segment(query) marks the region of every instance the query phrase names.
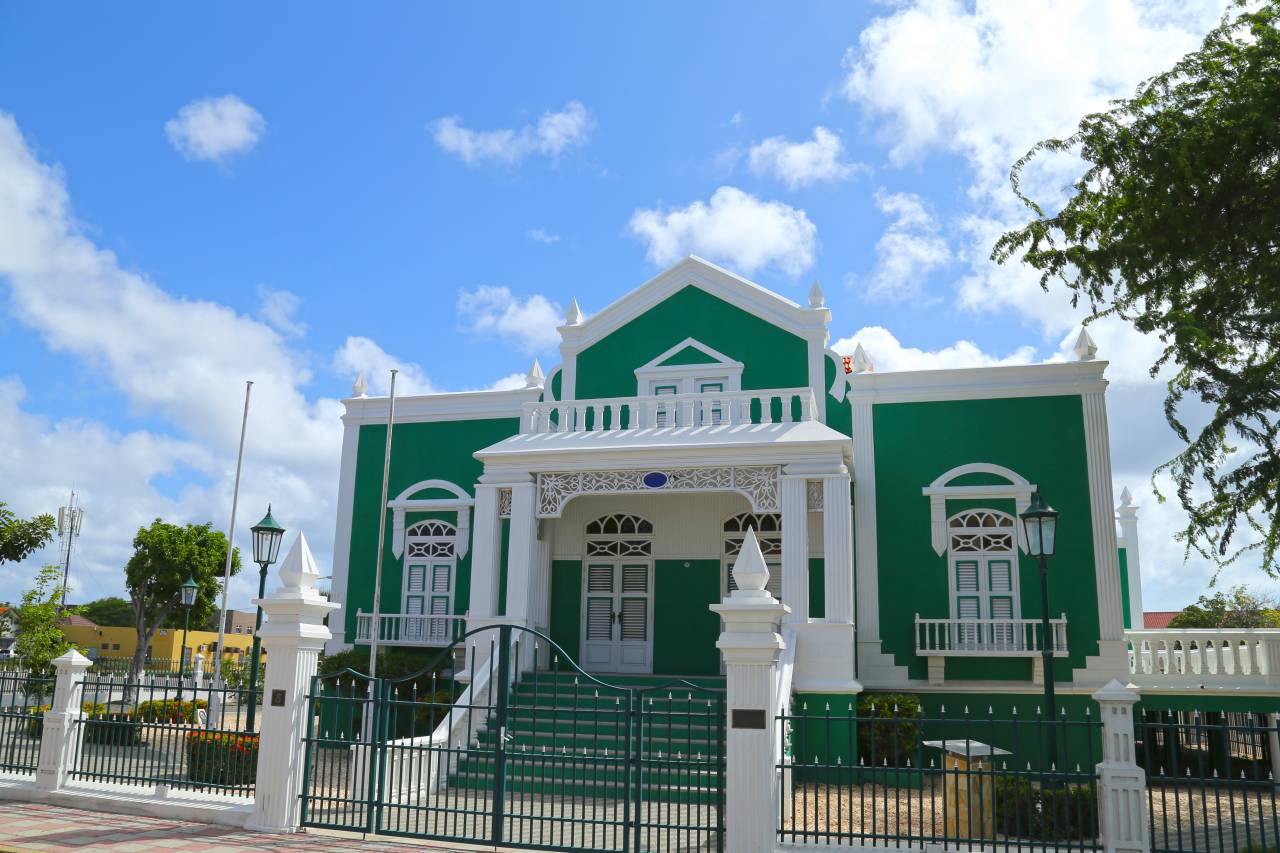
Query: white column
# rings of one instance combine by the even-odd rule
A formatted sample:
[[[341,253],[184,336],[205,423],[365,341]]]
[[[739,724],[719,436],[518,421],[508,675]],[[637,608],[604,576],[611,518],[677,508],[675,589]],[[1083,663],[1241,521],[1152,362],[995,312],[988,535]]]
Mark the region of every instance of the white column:
[[[499,536],[498,497],[499,487],[494,485],[476,484],[475,515],[473,527],[473,545],[471,549],[470,616],[476,618],[490,618],[497,615],[499,570]]]
[[[784,474],[779,479],[782,537],[782,601],[790,610],[786,622],[807,622],[809,617],[808,549],[808,520],[806,482],[805,476]]]
[[[269,662],[264,683],[254,810],[247,828],[264,832],[289,833],[299,830],[301,788],[305,746],[302,739],[310,709],[307,697],[312,677],[316,674],[318,654],[332,635],[324,623],[325,615],[341,606],[331,603],[315,590],[314,585],[321,575],[301,532],[279,570],[280,587],[266,598],[257,600],[266,618],[259,634]]]
[[[527,625],[531,617],[531,598],[533,579],[537,562],[537,521],[535,513],[535,484],[531,482],[511,484],[512,497],[507,570],[506,622]]]
[[[56,671],[54,695],[50,709],[44,715],[41,722],[42,732],[37,763],[36,784],[41,790],[52,791],[60,789],[64,784],[78,750],[77,746],[84,728],[76,723],[82,716],[82,684],[86,671],[93,662],[73,649],[52,661]]]
[[[1141,567],[1137,517],[1137,507],[1132,504],[1128,491],[1122,492],[1122,503],[1117,509],[1120,529],[1126,552],[1126,563],[1130,604],[1130,624],[1134,630],[1144,629],[1142,594]]]
[[[859,645],[867,647],[878,655],[880,651],[875,477],[872,408],[870,400],[853,399],[852,404],[852,426],[854,453],[854,501],[857,602],[857,620]]]
[[[1105,853],[1150,853],[1145,770],[1136,763],[1133,708],[1140,696],[1114,679],[1092,696],[1100,706],[1103,760],[1096,767],[1099,780],[1098,800],[1100,809],[1099,822],[1100,838]]]
[[[776,765],[777,714],[780,708],[777,692],[777,662],[784,645],[778,624],[788,611],[764,590],[769,575],[754,534],[748,533],[733,569],[738,588],[720,603],[709,607],[723,619],[724,630],[716,644],[723,654],[726,672],[727,719],[725,787],[726,828],[725,849],[730,853],[771,853],[775,852],[779,789]]]
[[[333,577],[331,583],[332,601],[340,605],[345,604],[348,588],[351,535],[354,511],[354,497],[360,424],[349,415],[344,415],[339,488],[336,511],[335,534],[333,549]],[[350,647],[343,622],[337,622],[334,627],[334,636],[329,645],[329,652],[334,653]],[[218,655],[224,653],[219,648]]]
[[[827,621],[845,623],[853,622],[853,542],[850,497],[850,478],[847,472],[823,476],[823,516],[825,617]]]
[[[1099,654],[1087,660],[1084,671],[1077,671],[1073,677],[1077,683],[1105,683],[1113,678],[1124,679],[1128,676],[1128,653],[1124,638],[1118,555],[1106,409],[1103,390],[1082,393],[1091,517],[1099,623]],[[1051,503],[1052,495],[1045,495]]]
[[[1272,780],[1280,780],[1280,714],[1272,713],[1267,716],[1268,726],[1268,740],[1271,763]]]

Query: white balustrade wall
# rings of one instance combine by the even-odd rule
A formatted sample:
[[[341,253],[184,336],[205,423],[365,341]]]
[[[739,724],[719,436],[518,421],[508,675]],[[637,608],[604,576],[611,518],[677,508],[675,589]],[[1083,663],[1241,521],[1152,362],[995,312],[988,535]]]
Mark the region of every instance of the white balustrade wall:
[[[549,401],[524,404],[521,425],[521,433],[552,433],[671,427],[790,423],[815,420],[815,403],[812,391],[806,388],[711,393],[588,399],[559,402]]]
[[[1125,631],[1132,682],[1142,687],[1226,686],[1235,687],[1280,687],[1280,629],[1160,629]]]

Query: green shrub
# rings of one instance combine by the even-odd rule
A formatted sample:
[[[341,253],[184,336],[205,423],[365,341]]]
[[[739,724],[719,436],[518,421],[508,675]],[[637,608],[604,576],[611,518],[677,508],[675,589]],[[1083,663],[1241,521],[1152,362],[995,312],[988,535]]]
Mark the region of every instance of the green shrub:
[[[208,701],[201,699],[193,701],[187,700],[180,702],[176,699],[151,700],[140,703],[137,709],[136,717],[140,722],[177,724],[195,722],[197,718],[197,710],[207,709]]]
[[[859,759],[872,767],[892,767],[919,766],[922,706],[918,696],[911,694],[864,694],[858,698],[857,706]]]
[[[82,711],[88,718],[83,724],[85,742],[127,746],[135,745],[140,742],[139,730],[140,726],[134,719],[132,713],[127,711],[111,711],[104,705],[86,702],[82,706]],[[42,705],[30,710],[31,718],[28,723],[28,734],[33,737],[41,737],[43,732],[43,716],[52,706]]]
[[[201,731],[190,732],[187,738],[187,778],[195,782],[221,786],[239,786],[252,784],[256,777],[260,735]]]
[[[1007,836],[1043,840],[1085,840],[1097,837],[1098,831],[1097,791],[1093,784],[1083,785],[1062,784],[1044,788],[1022,777],[996,776],[993,797],[994,816],[997,830]]]

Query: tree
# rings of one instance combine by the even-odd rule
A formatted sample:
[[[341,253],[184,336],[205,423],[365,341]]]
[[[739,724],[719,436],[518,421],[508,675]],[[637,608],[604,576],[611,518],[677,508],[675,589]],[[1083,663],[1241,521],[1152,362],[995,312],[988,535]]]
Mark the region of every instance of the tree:
[[[128,601],[120,597],[113,596],[95,600],[81,606],[80,610],[81,614],[100,626],[117,627],[132,627],[135,623],[135,617],[133,605]]]
[[[4,502],[0,502],[0,562],[19,562],[51,541],[54,530],[54,518],[48,514],[39,515],[29,520],[20,519],[10,510]]]
[[[134,540],[134,553],[125,566],[126,583],[133,609],[133,623],[139,638],[131,668],[135,678],[142,672],[146,657],[146,651],[156,630],[174,616],[181,620],[180,587],[190,576],[198,586],[196,602],[191,609],[191,623],[197,626],[208,620],[216,609],[228,543],[223,532],[212,530],[212,524],[178,526],[157,519],[148,527],[139,529]],[[237,573],[240,567],[239,550],[233,548],[231,574]]]
[[[37,572],[34,586],[23,594],[22,602],[17,611],[15,638],[15,653],[34,676],[47,677],[53,673],[52,660],[76,647],[66,639],[59,625],[62,618],[69,612],[75,612],[77,608],[61,609],[63,593],[61,567],[46,565]]]
[[[1172,364],[1165,406],[1166,420],[1187,447],[1155,471],[1170,473],[1189,522],[1177,538],[1222,566],[1251,551],[1259,551],[1264,572],[1276,574],[1280,532],[1280,245],[1280,4],[1271,0],[1251,11],[1235,10],[1174,68],[1139,85],[1134,97],[1113,102],[1109,111],[1086,116],[1071,137],[1040,142],[1011,169],[1012,188],[1035,215],[1029,223],[1000,237],[991,256],[1001,264],[1016,255],[1040,272],[1045,291],[1056,281],[1091,309],[1090,321],[1113,314],[1160,338],[1165,348],[1150,373]],[[1077,153],[1087,165],[1062,208],[1049,215],[1021,189],[1024,170],[1039,155],[1057,152]],[[1207,422],[1197,427],[1201,408],[1183,409],[1184,402],[1199,400],[1208,405]]]
[[[1195,604],[1190,605],[1170,621],[1169,626],[1175,628],[1280,628],[1280,605],[1274,596],[1252,593],[1242,585],[1235,587],[1226,593],[1220,591],[1212,597],[1202,595]]]

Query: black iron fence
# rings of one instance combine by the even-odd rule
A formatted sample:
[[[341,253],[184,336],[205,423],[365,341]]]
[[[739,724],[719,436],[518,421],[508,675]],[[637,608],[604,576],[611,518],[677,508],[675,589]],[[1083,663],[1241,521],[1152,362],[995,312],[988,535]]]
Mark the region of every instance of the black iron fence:
[[[1277,801],[1280,733],[1272,716],[1247,712],[1219,712],[1143,710],[1134,724],[1137,760],[1146,770],[1153,853],[1222,853],[1276,851],[1280,846],[1280,805]]]
[[[37,766],[40,744],[39,734],[33,730],[32,723],[52,701],[54,682],[52,677],[33,676],[26,672],[14,670],[0,673],[0,770],[21,774],[33,774]]]
[[[76,780],[162,787],[253,797],[259,748],[259,735],[249,724],[249,702],[261,699],[245,690],[204,686],[196,688],[179,679],[172,683],[135,682],[123,677],[89,675],[82,684],[82,710],[70,774]],[[40,719],[30,722],[38,735]]]
[[[816,709],[803,704],[778,718],[783,757],[778,767],[782,793],[778,827],[781,842],[920,848],[939,844],[943,849],[1046,850],[1099,850],[1099,816],[1095,765],[1101,758],[1101,725],[1088,710],[1050,720],[1036,714],[999,716],[987,707],[978,715],[965,708],[933,717],[922,714],[918,705],[900,706],[888,704]]]

